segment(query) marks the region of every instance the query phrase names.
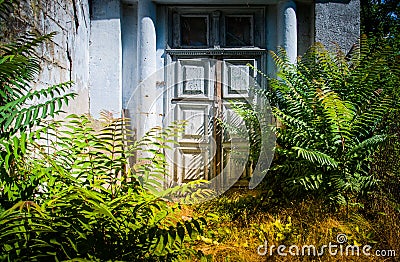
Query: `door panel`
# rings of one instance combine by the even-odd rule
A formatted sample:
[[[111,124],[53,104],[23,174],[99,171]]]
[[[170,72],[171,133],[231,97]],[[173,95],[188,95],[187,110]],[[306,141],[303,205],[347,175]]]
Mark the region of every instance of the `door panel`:
[[[176,84],[177,89],[175,94],[175,98],[182,98],[184,97],[189,99],[193,98],[204,98],[211,99],[210,84],[210,80],[213,80],[212,74],[212,70],[210,62],[205,60],[199,59],[178,59],[176,65]]]
[[[173,166],[174,182],[183,183],[197,179],[211,179],[217,175],[223,170],[224,175],[220,184],[225,184],[236,179],[238,173],[243,174],[243,168],[232,157],[231,151],[245,151],[246,147],[240,134],[225,132],[218,123],[217,117],[237,127],[243,126],[243,119],[236,114],[230,104],[232,100],[245,103],[249,97],[249,90],[253,82],[254,72],[247,64],[257,67],[257,60],[253,58],[228,58],[218,57],[218,59],[198,58],[182,58],[175,56],[176,63],[173,70],[169,75],[175,81],[171,83],[174,87],[168,98],[174,121],[186,121],[183,134],[176,139],[177,143],[173,155]]]
[[[199,179],[209,179],[209,162],[209,156],[207,151],[203,151],[201,147],[190,147],[184,146],[186,147],[178,147],[176,151],[176,158],[178,166],[176,170],[177,174],[176,181],[180,184]]]
[[[173,165],[174,180],[178,183],[184,183],[192,180],[201,179],[209,179],[212,172],[212,163],[215,150],[213,135],[213,121],[214,117],[213,102],[214,104],[213,95],[214,76],[215,72],[214,67],[211,60],[194,58],[196,59],[177,58],[174,70],[171,75],[175,82],[173,83],[174,91],[168,99],[171,104],[171,108],[174,121],[187,121],[183,133],[177,139],[177,144],[174,150]]]
[[[248,65],[249,64],[256,68],[256,59],[224,59],[223,68],[223,98],[227,99],[232,98],[248,98],[251,81],[251,77],[255,77],[253,71]]]
[[[248,153],[247,151],[249,143],[246,139],[247,135],[245,125],[243,118],[238,115],[232,107],[230,99],[224,98],[223,103],[222,118],[225,123],[229,123],[230,130],[225,129],[223,131],[221,147],[222,153],[222,157],[221,162],[223,166],[223,174],[221,184],[224,185],[231,185],[238,180],[238,176],[242,175],[245,172],[243,160]],[[239,99],[235,97],[236,103],[247,103],[246,99]]]
[[[186,122],[183,132],[177,139],[178,144],[176,148],[174,163],[176,163],[175,176],[175,180],[179,183],[186,182],[197,179],[209,179],[210,166],[213,159],[212,157],[215,151],[213,136],[212,117],[213,114],[211,104],[197,103],[185,100],[184,102],[179,102],[175,107],[176,114],[175,119],[179,121],[185,120]]]
[[[178,103],[176,111],[178,115],[177,114],[176,120],[186,120],[187,123],[184,129],[183,135],[178,139],[179,142],[184,143],[208,143],[211,136],[210,128],[209,117],[212,112],[210,112],[211,108],[210,104],[189,103],[189,101],[185,101],[185,103]]]

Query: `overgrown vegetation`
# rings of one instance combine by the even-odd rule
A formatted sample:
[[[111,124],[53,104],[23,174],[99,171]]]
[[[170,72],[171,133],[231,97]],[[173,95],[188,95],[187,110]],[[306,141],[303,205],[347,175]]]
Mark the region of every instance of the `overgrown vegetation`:
[[[320,247],[330,242],[335,243],[338,233],[347,234],[347,245],[371,245],[374,251],[378,249],[399,251],[398,245],[400,216],[398,212],[399,202],[399,126],[398,122],[399,110],[398,98],[400,74],[395,51],[392,46],[383,45],[378,48],[362,37],[359,45],[346,55],[341,50],[329,51],[317,43],[294,65],[289,63],[283,50],[276,54],[272,53],[279,69],[278,78],[269,80],[269,89],[260,93],[268,98],[273,108],[273,113],[277,120],[277,145],[275,158],[263,184],[253,191],[229,193],[214,201],[201,205],[197,211],[208,216],[210,226],[205,232],[205,236],[199,239],[197,247],[205,253],[204,261],[258,261],[265,259],[275,261],[311,261],[316,259],[326,261],[396,261],[395,257],[359,256],[309,256],[278,256],[276,248],[280,245],[312,245]],[[235,106],[236,112],[255,127],[254,110],[240,104]],[[263,257],[256,254],[256,248],[268,241],[269,246],[275,245],[272,256]],[[257,150],[259,141],[254,139],[251,150]]]
[[[272,53],[279,70],[277,79],[269,79],[268,89],[262,92],[271,102],[273,114],[278,121],[277,134],[276,158],[273,163],[267,187],[273,189],[274,194],[285,199],[302,199],[312,196],[336,205],[361,204],[360,200],[368,198],[368,193],[376,188],[378,180],[375,173],[370,172],[374,154],[380,146],[387,142],[391,135],[384,126],[386,117],[397,112],[399,107],[397,100],[398,85],[400,78],[399,67],[390,60],[391,48],[371,53],[366,40],[362,37],[360,45],[347,56],[340,50],[331,53],[318,43],[314,46],[298,61],[297,65],[290,64],[283,49],[278,54]],[[241,107],[237,107],[239,114],[249,114]]]
[[[399,235],[400,138],[398,93],[400,80],[397,19],[389,27],[377,24],[375,31],[386,30],[384,34],[370,40],[361,39],[361,43],[348,55],[339,50],[332,52],[317,44],[295,65],[288,63],[284,51],[272,54],[280,70],[278,79],[268,79],[268,89],[259,94],[266,96],[272,104],[274,116],[278,119],[276,158],[264,184],[252,191],[232,191],[213,201],[194,206],[168,202],[174,195],[199,198],[203,192],[198,193],[195,186],[203,182],[197,181],[181,187],[163,189],[163,177],[169,174],[163,152],[182,129],[180,122],[164,129],[153,128],[140,141],[130,141],[127,119],[115,119],[105,114],[102,121],[95,121],[88,116],[70,116],[64,121],[51,120],[75,96],[67,90],[73,84],[69,82],[37,90],[32,85],[40,69],[40,58],[35,55],[35,48],[51,38],[53,34],[42,36],[30,34],[13,43],[0,46],[0,261],[62,260],[179,261],[258,261],[268,259],[275,261],[353,261],[380,260],[375,256],[368,257],[298,256],[281,257],[276,254],[264,257],[257,254],[257,248],[267,240],[269,245],[313,245],[320,247],[336,240],[337,233],[346,233],[350,245],[371,245],[374,249],[385,249],[400,252]],[[251,128],[250,138],[252,145],[251,160],[256,162],[258,155],[259,130],[255,112],[242,105],[235,107]],[[13,9],[12,1],[0,1],[0,18],[6,19]],[[128,161],[133,155],[142,157],[133,164]]]
[[[135,143],[127,149],[125,135],[125,123],[120,119],[108,119],[97,132],[92,126],[94,122],[85,116],[71,116],[68,123],[55,122],[35,132],[48,140],[49,144],[43,145],[34,141],[28,142],[25,154],[12,153],[15,158],[14,162],[19,176],[38,181],[29,198],[18,202],[11,208],[0,214],[0,247],[2,260],[23,261],[42,259],[60,260],[71,259],[142,261],[170,261],[190,255],[190,250],[185,247],[184,240],[193,236],[202,229],[204,223],[202,219],[190,218],[184,221],[176,215],[180,208],[180,204],[169,204],[165,199],[175,192],[183,191],[181,187],[163,190],[156,178],[160,173],[165,174],[165,159],[158,151],[166,146],[167,138],[172,138],[180,126],[164,129],[153,129],[141,140]],[[132,169],[127,168],[127,158],[130,154],[139,151],[148,155]],[[22,194],[25,189],[21,187],[4,189],[4,193],[9,195]],[[146,190],[144,184],[151,185],[153,192]]]
[[[126,120],[105,117],[105,121],[98,123],[86,116],[69,116],[66,122],[50,120],[76,95],[66,90],[73,84],[69,82],[37,90],[32,86],[40,69],[40,58],[35,55],[35,48],[50,39],[54,34],[39,36],[30,34],[14,42],[0,47],[0,181],[0,261],[38,261],[83,260],[168,261],[179,260],[192,254],[193,250],[186,247],[186,243],[203,229],[205,219],[192,217],[182,218],[178,216],[181,205],[169,203],[168,199],[176,194],[186,194],[189,199],[195,185],[202,182],[197,181],[183,187],[177,187],[164,190],[161,178],[166,175],[166,162],[162,151],[182,129],[182,125],[177,123],[164,129],[153,128],[139,141],[130,141]],[[133,168],[129,168],[128,158],[139,151],[143,156]],[[0,1],[2,19],[12,7],[9,1]]]
[[[396,245],[398,234],[396,230],[391,236],[387,233],[383,235],[381,230],[385,227],[383,214],[377,214],[369,211],[369,216],[365,216],[358,207],[351,207],[348,217],[343,207],[337,212],[327,212],[323,202],[314,200],[300,201],[279,206],[272,195],[259,188],[255,190],[244,190],[232,191],[217,199],[203,204],[196,209],[199,213],[206,215],[209,225],[204,232],[204,236],[197,238],[196,247],[206,255],[195,261],[241,261],[245,262],[258,261],[397,261],[395,257],[390,256],[384,257],[375,256],[374,251],[379,249],[386,250],[398,250]],[[346,234],[347,242],[342,246],[357,245],[361,247],[369,244],[372,248],[370,256],[364,256],[360,250],[360,255],[340,255],[332,256],[326,249],[323,255],[314,255],[321,252],[321,247],[330,243],[337,245],[337,234]],[[279,256],[277,249],[279,245],[286,245],[285,252],[292,244],[301,247],[311,245],[316,246],[316,253],[309,255],[295,255]],[[261,245],[265,245],[266,241],[269,248],[273,246],[271,256],[270,251],[263,255],[258,255],[257,248]]]
[[[368,35],[370,43],[375,47],[379,47],[388,44],[393,47],[394,54],[400,55],[400,3],[396,0],[387,0],[383,1],[377,0],[361,0],[361,29],[362,33]]]
[[[1,87],[0,98],[0,144],[2,149],[0,155],[0,172],[2,177],[0,185],[3,189],[0,193],[0,204],[4,207],[9,207],[14,201],[31,199],[33,193],[33,189],[37,186],[38,182],[37,178],[22,175],[19,171],[19,167],[15,165],[18,155],[26,153],[26,147],[30,138],[28,134],[30,129],[48,117],[52,117],[60,111],[62,105],[66,103],[76,95],[73,93],[64,93],[71,86],[70,82],[63,83],[46,88],[36,90],[32,87],[32,83],[39,71],[39,67],[40,59],[34,55],[34,49],[43,42],[51,38],[54,34],[42,36],[35,36],[31,34],[15,43],[8,44],[0,47],[0,83]],[[24,189],[17,192],[16,188]]]

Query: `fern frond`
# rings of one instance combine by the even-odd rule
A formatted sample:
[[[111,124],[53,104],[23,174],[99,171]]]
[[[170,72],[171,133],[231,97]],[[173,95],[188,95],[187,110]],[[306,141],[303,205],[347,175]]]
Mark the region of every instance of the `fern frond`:
[[[334,159],[328,155],[322,152],[315,150],[306,149],[298,147],[292,147],[293,150],[297,151],[298,157],[300,157],[309,161],[315,164],[326,166],[329,166],[335,168],[338,166],[338,162]]]
[[[376,135],[364,140],[360,143],[349,150],[350,151],[346,154],[349,159],[355,159],[359,160],[372,155],[378,148],[381,145],[388,139],[387,135]]]
[[[370,136],[377,127],[379,123],[383,120],[384,116],[387,115],[394,105],[394,102],[392,97],[382,95],[377,99],[371,103],[370,101],[357,115],[352,123],[353,134],[357,134],[359,139],[364,138]]]
[[[355,115],[354,109],[351,103],[342,100],[335,92],[328,90],[317,91],[317,92],[323,106],[323,112],[327,120],[330,124],[329,128],[332,134],[337,134],[340,138],[343,150],[344,150],[346,143],[350,136],[350,125]]]

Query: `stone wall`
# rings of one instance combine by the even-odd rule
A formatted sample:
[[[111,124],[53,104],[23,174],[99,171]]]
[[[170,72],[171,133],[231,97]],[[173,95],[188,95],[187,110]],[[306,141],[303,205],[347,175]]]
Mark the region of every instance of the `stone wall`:
[[[334,46],[334,43],[338,44],[345,52],[350,50],[352,46],[357,40],[359,38],[360,30],[360,0],[317,0],[315,6],[315,42],[321,42],[325,45],[331,48]]]
[[[7,40],[14,39],[28,31],[34,31],[41,34],[46,34],[52,32],[57,32],[53,39],[38,48],[38,53],[42,58],[41,71],[34,87],[39,88],[45,87],[67,81],[74,81],[72,91],[78,93],[77,98],[64,110],[70,113],[89,113],[88,81],[89,77],[89,48],[90,20],[88,0],[21,0],[12,17],[3,23],[2,34],[2,39]]]

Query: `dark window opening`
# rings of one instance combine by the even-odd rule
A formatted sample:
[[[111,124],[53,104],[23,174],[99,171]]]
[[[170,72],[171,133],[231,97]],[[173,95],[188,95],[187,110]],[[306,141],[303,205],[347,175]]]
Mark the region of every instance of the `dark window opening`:
[[[226,27],[225,40],[226,46],[253,46],[252,25],[252,17],[244,17],[241,16],[237,17],[225,17],[225,29]]]
[[[208,21],[207,17],[189,17],[181,16],[181,46],[208,46]]]

